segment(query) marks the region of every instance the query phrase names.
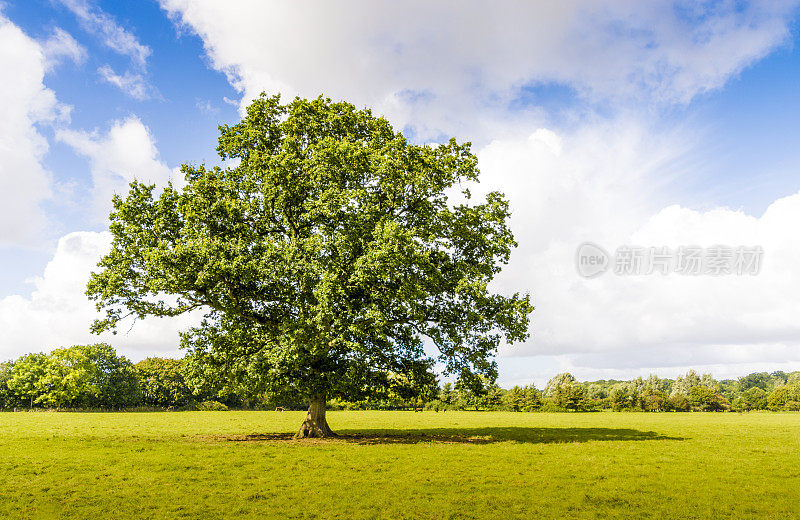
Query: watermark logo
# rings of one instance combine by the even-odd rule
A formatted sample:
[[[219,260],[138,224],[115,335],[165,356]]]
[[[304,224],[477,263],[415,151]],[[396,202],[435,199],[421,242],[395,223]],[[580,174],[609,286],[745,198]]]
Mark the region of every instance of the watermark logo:
[[[580,275],[587,278],[591,278],[604,273],[610,267],[610,258],[608,253],[601,247],[595,244],[589,242],[585,242],[578,247],[576,258],[577,270]]]
[[[697,246],[681,246],[676,248],[656,247],[619,246],[612,257],[601,247],[588,241],[579,245],[576,256],[576,265],[579,275],[588,278],[596,277],[610,269],[615,275],[645,275],[656,274],[667,275],[672,273],[691,276],[704,275],[716,276],[729,275],[757,275],[760,271],[764,250],[759,246],[729,246],[717,245],[705,248]]]

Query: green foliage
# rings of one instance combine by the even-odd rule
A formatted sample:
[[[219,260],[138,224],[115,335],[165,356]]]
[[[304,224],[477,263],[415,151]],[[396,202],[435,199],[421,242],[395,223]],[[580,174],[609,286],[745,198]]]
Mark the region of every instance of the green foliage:
[[[184,377],[182,360],[159,358],[151,357],[141,361],[135,365],[141,389],[143,404],[160,407],[179,407],[187,405],[192,399],[193,395],[186,382]]]
[[[439,400],[445,407],[449,406],[452,407],[456,402],[458,398],[457,392],[453,388],[452,383],[447,382],[449,383],[445,383],[439,393]]]
[[[770,374],[770,376],[773,386],[781,386],[786,385],[789,374],[782,371],[775,371]]]
[[[753,385],[748,387],[735,402],[736,404],[736,409],[746,411],[764,409],[767,403],[767,393],[762,387]]]
[[[622,411],[632,408],[633,396],[629,387],[626,383],[621,383],[613,387],[609,396],[612,408],[615,411]]]
[[[585,411],[589,409],[589,404],[587,397],[586,390],[584,386],[577,383],[561,385],[557,388],[554,398],[553,398],[557,405],[561,406],[568,410],[579,411]]]
[[[709,376],[677,378],[701,383],[691,387],[688,395],[667,395],[672,388],[672,381],[653,376],[626,381],[605,380],[581,383],[568,373],[556,375],[546,386],[549,397],[545,397],[533,384],[504,390],[487,378],[478,378],[479,386],[460,381],[454,386],[450,381],[439,387],[435,378],[426,370],[419,370],[415,375],[421,379],[410,379],[414,374],[386,374],[396,380],[379,392],[362,400],[332,399],[332,409],[373,410],[396,410],[424,407],[431,410],[501,410],[525,412],[538,411],[552,412],[602,410],[659,412],[672,410],[677,411],[763,410],[800,411],[800,372],[752,377],[717,382]],[[292,400],[270,393],[254,393],[244,385],[238,385],[191,371],[205,369],[205,365],[192,364],[192,355],[181,359],[147,358],[134,366],[106,343],[57,349],[49,354],[31,354],[10,362],[0,363],[0,410],[27,407],[117,409],[142,405],[172,409],[197,409],[197,402],[219,402],[227,407],[271,409],[278,406],[288,409],[299,409],[305,406],[301,400]],[[769,392],[764,391],[761,386],[775,387]],[[743,380],[762,384],[741,384]],[[744,392],[737,391],[741,386],[748,386]]]
[[[560,373],[555,376],[549,380],[545,387],[544,392],[544,396],[548,398],[554,397],[558,387],[564,385],[574,383],[577,381],[572,374],[568,373]]]
[[[32,408],[37,404],[52,400],[48,395],[49,389],[45,383],[51,363],[49,357],[42,353],[27,354],[13,363],[10,376],[7,380],[7,385],[10,391]]]
[[[503,398],[505,391],[496,384],[492,384],[488,386],[485,396],[479,402],[478,406],[480,409],[493,410],[503,410]]]
[[[788,401],[789,390],[786,386],[776,388],[771,392],[767,398],[766,408],[776,411],[785,409]]]
[[[87,407],[119,408],[139,405],[141,401],[139,382],[134,366],[129,360],[122,356],[118,356],[113,348],[109,344],[102,343],[94,345],[71,347],[83,352],[90,365],[92,377],[90,383],[92,394],[85,393],[85,400],[75,402],[74,404]]]
[[[739,382],[736,380],[732,380],[728,379],[728,380],[719,381],[719,391],[720,395],[730,402],[732,403],[738,398],[740,394],[739,389]]]
[[[13,367],[13,363],[9,362],[0,363],[0,410],[7,409],[11,409],[16,406],[18,401],[17,397],[14,393],[8,386],[8,382],[11,378]]]
[[[183,334],[183,344],[205,377],[273,395],[293,396],[324,395],[346,399],[359,399],[420,378],[420,371],[430,372],[435,361],[468,384],[478,384],[479,377],[496,378],[494,354],[500,342],[525,340],[531,308],[528,295],[500,296],[487,288],[516,245],[508,225],[509,205],[502,195],[492,191],[483,203],[471,204],[468,191],[462,190],[467,202],[453,205],[446,194],[463,182],[478,180],[477,159],[468,145],[451,141],[437,146],[410,145],[386,120],[342,101],[296,99],[283,106],[278,97],[261,96],[248,107],[245,119],[238,124],[221,126],[218,151],[222,158],[240,161],[232,168],[183,165],[187,186],[181,191],[168,184],[158,196],[154,187],[132,182],[127,198],[115,197],[111,219],[112,248],[90,280],[87,293],[106,317],[94,323],[93,331],[113,330],[123,317],[173,316],[197,309],[206,316],[201,325]],[[435,360],[424,355],[423,338],[429,338],[439,350]]]
[[[753,373],[738,379],[739,390],[742,392],[749,390],[751,388],[759,388],[762,390],[766,391],[769,386],[770,380],[770,375],[764,371],[760,373]]]
[[[580,383],[569,373],[561,373],[552,378],[547,384],[545,388],[544,395],[553,407],[560,409],[575,411],[585,411],[591,408],[591,403],[588,396],[586,387]]]
[[[9,389],[21,401],[29,406],[86,408],[135,406],[139,401],[138,382],[131,363],[123,357],[118,357],[112,347],[106,344],[96,344],[55,349],[49,354],[29,354],[14,362],[6,382]]]
[[[691,403],[687,396],[680,394],[676,394],[669,397],[669,408],[674,411],[682,412],[691,411]]]
[[[503,395],[503,409],[511,411],[531,412],[540,409],[543,403],[541,393],[534,385],[530,385],[522,387],[516,386]]]
[[[767,392],[758,387],[751,387],[737,398],[736,403],[738,409],[745,410],[767,409],[775,411],[795,411],[800,410],[800,385],[796,376],[798,372],[787,374],[780,372],[774,372],[766,386],[771,390]]]
[[[549,398],[545,398],[542,403],[542,405],[539,410],[540,412],[549,413],[558,413],[567,412],[567,409],[559,405]]]
[[[715,380],[711,374],[703,374],[701,378],[700,385],[704,386],[712,390],[713,392],[718,393],[721,391],[721,387],[718,381]]]
[[[458,396],[456,406],[460,409],[472,409],[477,410],[485,407],[485,400],[489,390],[490,384],[487,378],[481,377],[469,381],[463,380],[456,381],[455,390]]]
[[[439,392],[436,376],[428,371],[424,364],[419,364],[416,370],[410,370],[404,373],[391,373],[387,375],[390,384],[385,386],[389,391],[377,395],[389,400],[412,401],[421,404],[435,400]]]
[[[209,400],[208,401],[204,401],[198,404],[195,408],[199,411],[226,411],[230,409],[227,406],[217,401]]]
[[[515,386],[504,394],[503,399],[504,406],[508,410],[517,412],[522,410],[525,400],[525,392],[523,388],[518,386]]]
[[[99,396],[99,389],[96,383],[95,373],[97,370],[84,349],[79,347],[55,349],[48,357],[45,372],[40,382],[46,390],[37,402],[45,406],[64,407],[81,402],[92,402]]]
[[[656,374],[651,374],[645,382],[644,380],[644,385],[646,389],[656,392],[664,393],[669,395],[672,385],[672,381],[667,379],[660,379]]]
[[[685,376],[678,376],[672,385],[670,395],[672,396],[679,395],[688,396],[691,389],[692,388],[701,384],[701,378],[694,370],[690,370]]]
[[[609,396],[609,389],[604,386],[604,385],[596,383],[590,383],[587,387],[587,398],[593,403],[597,404],[605,401]]]
[[[642,407],[644,411],[653,412],[662,412],[670,410],[669,396],[666,392],[661,390],[648,388],[645,391],[642,397]]]
[[[610,407],[615,411],[643,411],[654,412],[667,411],[671,409],[670,400],[666,390],[668,386],[661,380],[654,376],[645,381],[641,378],[628,382],[617,383],[612,389],[609,396]]]
[[[691,387],[688,397],[690,405],[694,409],[700,411],[722,411],[730,408],[730,404],[712,388],[703,384]]]

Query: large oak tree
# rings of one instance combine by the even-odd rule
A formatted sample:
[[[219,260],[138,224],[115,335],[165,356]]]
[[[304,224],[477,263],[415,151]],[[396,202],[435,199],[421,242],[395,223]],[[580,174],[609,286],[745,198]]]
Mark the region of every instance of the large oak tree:
[[[183,165],[186,187],[157,187],[133,182],[126,198],[115,196],[111,216],[112,247],[90,279],[87,293],[105,315],[93,324],[93,332],[113,330],[124,317],[173,316],[199,309],[206,316],[200,325],[181,335],[192,363],[231,385],[243,384],[276,394],[306,397],[311,404],[297,437],[333,435],[325,418],[326,398],[357,399],[393,388],[429,384],[434,364],[467,382],[496,377],[494,354],[500,342],[525,340],[531,308],[528,295],[506,296],[490,293],[488,286],[516,245],[508,225],[509,204],[500,193],[489,193],[484,201],[472,204],[468,190],[461,188],[460,204],[448,199],[465,181],[478,181],[478,163],[468,144],[412,145],[384,119],[342,101],[296,99],[284,106],[278,97],[261,96],[248,107],[246,117],[238,124],[220,127],[218,153],[232,165],[226,168]]]

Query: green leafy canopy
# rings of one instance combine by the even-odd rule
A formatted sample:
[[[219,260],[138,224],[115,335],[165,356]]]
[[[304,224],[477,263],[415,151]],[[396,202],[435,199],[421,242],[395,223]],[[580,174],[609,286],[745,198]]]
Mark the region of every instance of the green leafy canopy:
[[[115,196],[110,228],[114,244],[89,281],[87,293],[105,315],[93,324],[93,332],[112,330],[124,317],[173,316],[198,309],[206,315],[202,323],[181,336],[194,364],[210,375],[271,391],[352,399],[384,390],[396,382],[428,381],[434,364],[468,382],[497,376],[493,356],[500,343],[525,340],[531,306],[528,295],[505,296],[489,293],[488,286],[516,245],[508,224],[509,204],[500,193],[489,193],[482,204],[470,204],[470,192],[462,188],[466,203],[450,204],[446,192],[466,181],[478,181],[478,162],[468,144],[414,145],[372,111],[321,97],[313,100],[295,99],[287,104],[263,94],[249,106],[241,123],[220,126],[219,155],[237,165],[229,168],[182,165],[187,184],[180,190],[168,184],[158,195],[154,186],[133,182],[126,198]],[[424,354],[426,340],[439,350],[434,359]]]

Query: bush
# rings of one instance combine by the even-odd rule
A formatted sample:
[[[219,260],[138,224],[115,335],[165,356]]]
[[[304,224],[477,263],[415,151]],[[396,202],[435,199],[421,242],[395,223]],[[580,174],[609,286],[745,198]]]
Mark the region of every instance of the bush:
[[[568,410],[562,406],[560,406],[554,402],[550,399],[544,399],[542,405],[539,409],[539,411],[544,412],[565,412]]]
[[[594,401],[592,407],[596,410],[605,410],[612,409],[613,403],[610,397],[606,397],[604,398],[598,399]]]
[[[204,401],[198,404],[195,408],[199,411],[227,411],[229,410],[227,406],[217,401],[210,400],[208,401]]]
[[[228,407],[218,401],[203,401],[202,403],[198,403],[195,407],[199,412],[224,412],[228,410]]]

